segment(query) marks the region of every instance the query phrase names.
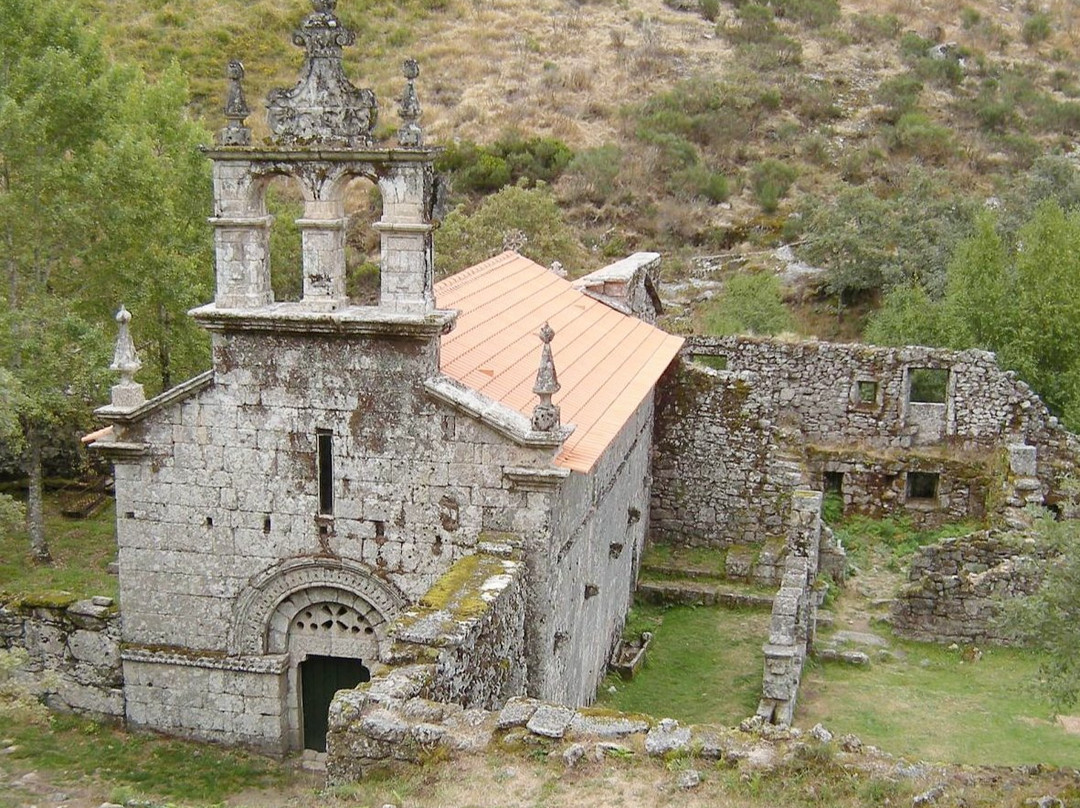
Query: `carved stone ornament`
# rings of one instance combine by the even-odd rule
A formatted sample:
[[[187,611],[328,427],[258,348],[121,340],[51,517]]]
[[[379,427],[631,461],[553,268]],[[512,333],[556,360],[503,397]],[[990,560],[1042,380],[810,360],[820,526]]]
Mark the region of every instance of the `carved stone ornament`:
[[[542,344],[541,359],[533,391],[540,399],[533,412],[531,421],[533,430],[544,432],[552,432],[557,430],[561,425],[560,408],[552,403],[552,396],[561,389],[557,376],[550,345],[556,332],[546,322],[539,333]]]
[[[398,138],[400,146],[408,148],[417,148],[423,146],[423,132],[418,122],[422,111],[415,89],[414,83],[419,74],[419,67],[415,59],[409,58],[403,62],[403,73],[406,80],[406,86],[399,101],[399,114],[402,120],[402,125],[399,131]]]
[[[251,144],[251,129],[245,125],[245,118],[251,113],[245,99],[242,84],[245,73],[243,65],[239,60],[230,60],[227,65],[226,76],[228,81],[224,113],[227,123],[225,127],[219,131],[218,138],[220,144],[227,146],[246,146]]]
[[[291,90],[277,89],[268,94],[267,109],[268,123],[275,141],[282,145],[322,145],[361,147],[369,145],[377,117],[377,102],[371,89],[357,89],[348,81],[342,65],[342,48],[355,43],[355,33],[345,28],[334,14],[336,0],[314,0],[312,12],[293,35],[293,43],[306,49],[306,56],[299,81]]]
[[[120,372],[120,382],[111,388],[113,408],[133,408],[142,404],[145,400],[142,384],[135,383],[133,376],[142,366],[130,333],[129,325],[132,314],[122,305],[115,318],[118,324],[118,335],[111,370]]]

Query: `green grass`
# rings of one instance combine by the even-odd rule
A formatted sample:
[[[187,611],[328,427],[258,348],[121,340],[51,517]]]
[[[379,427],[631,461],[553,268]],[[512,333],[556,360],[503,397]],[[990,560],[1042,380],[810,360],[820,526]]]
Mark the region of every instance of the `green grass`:
[[[231,794],[250,788],[263,788],[287,784],[290,774],[274,761],[245,751],[165,738],[147,733],[134,733],[70,715],[58,715],[51,718],[49,732],[33,724],[17,723],[0,716],[0,737],[13,739],[18,749],[7,756],[17,764],[24,761],[35,769],[44,770],[57,781],[82,782],[96,780],[114,787],[118,791],[187,802],[218,803]]]
[[[760,696],[763,658],[761,648],[767,633],[769,614],[702,607],[662,606],[634,606],[628,627],[633,631],[651,630],[655,634],[644,667],[630,683],[612,675],[605,679],[599,690],[598,704],[623,711],[675,718],[686,723],[715,723],[729,726],[754,713]],[[614,695],[607,690],[613,684],[617,689]]]
[[[107,565],[116,558],[115,525],[115,511],[113,502],[89,519],[70,519],[60,515],[57,499],[53,496],[45,496],[46,537],[53,557],[53,564],[46,566],[36,564],[29,553],[29,541],[25,528],[6,534],[0,534],[0,597],[63,590],[79,598],[101,595],[117,598],[118,586],[116,577],[107,573]]]
[[[726,550],[703,547],[684,547],[666,544],[650,544],[642,557],[642,566],[647,568],[651,565],[689,567],[694,569],[715,571],[718,577],[724,577],[727,551]]]
[[[1030,686],[1038,680],[1039,657],[1021,650],[994,647],[984,648],[980,662],[962,662],[960,652],[943,646],[895,640],[891,645],[905,658],[875,663],[869,668],[856,668],[836,663],[810,664],[804,672],[796,723],[808,727],[820,721],[834,733],[850,733],[889,752],[926,760],[979,765],[1015,765],[1038,762],[1059,766],[1075,766],[1080,757],[1080,736],[1068,734],[1053,721],[1049,703]]]

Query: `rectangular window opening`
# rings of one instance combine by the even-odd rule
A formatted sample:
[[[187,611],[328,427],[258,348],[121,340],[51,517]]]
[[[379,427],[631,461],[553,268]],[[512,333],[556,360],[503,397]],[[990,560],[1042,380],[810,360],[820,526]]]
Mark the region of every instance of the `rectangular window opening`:
[[[713,370],[723,371],[728,369],[728,357],[722,354],[716,355],[693,354],[690,361]]]
[[[939,474],[924,472],[907,472],[907,500],[936,500],[938,494]]]
[[[824,493],[829,494],[841,494],[843,490],[843,472],[829,471],[825,471],[823,479],[824,489]]]
[[[946,403],[950,369],[945,368],[912,368],[909,372],[909,402],[916,403],[934,403],[941,404]]]
[[[333,515],[333,496],[334,485],[333,472],[333,447],[332,434],[327,430],[318,430],[317,437],[318,480],[319,496],[319,514],[326,515]]]
[[[871,380],[859,380],[857,384],[858,403],[866,405],[875,404],[877,400],[878,388],[878,383]]]

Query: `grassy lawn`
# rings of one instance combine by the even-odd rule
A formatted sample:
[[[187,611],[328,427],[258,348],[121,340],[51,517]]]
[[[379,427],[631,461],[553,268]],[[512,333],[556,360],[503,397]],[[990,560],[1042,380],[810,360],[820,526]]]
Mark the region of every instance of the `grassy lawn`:
[[[820,721],[835,733],[854,733],[864,741],[893,753],[931,761],[988,765],[1015,765],[1038,762],[1060,766],[1075,766],[1080,759],[1080,735],[1070,735],[1053,720],[1049,703],[1031,688],[1038,679],[1039,658],[1021,650],[991,647],[983,649],[982,659],[974,663],[962,661],[960,652],[936,645],[892,640],[890,646],[902,659],[873,663],[870,668],[856,668],[837,663],[809,664],[804,674],[796,716],[799,724],[808,727]]]
[[[87,519],[71,519],[60,515],[57,499],[53,496],[45,496],[46,536],[54,560],[51,566],[36,565],[29,552],[29,540],[24,528],[6,535],[0,534],[0,596],[63,590],[81,598],[96,595],[117,596],[118,586],[116,577],[107,573],[107,565],[116,558],[114,505],[112,501],[94,516]]]
[[[49,729],[0,713],[0,737],[13,741],[16,748],[5,756],[16,766],[43,770],[53,773],[57,783],[67,782],[84,786],[98,782],[112,801],[125,802],[137,794],[187,802],[218,803],[231,794],[250,788],[265,788],[288,784],[290,772],[274,761],[241,750],[170,739],[148,733],[126,732],[114,727],[69,715],[54,715],[49,720]],[[0,795],[0,806],[22,804],[18,801],[9,803]]]
[[[657,717],[673,717],[685,723],[713,723],[731,725],[754,713],[759,700],[763,659],[761,649],[767,630],[769,615],[764,612],[738,611],[709,607],[672,606],[668,607],[638,605],[632,610],[627,635],[649,629],[655,635],[643,668],[630,683],[610,675],[600,686],[598,703],[623,711],[644,713]],[[607,691],[612,685],[616,688],[615,694]]]

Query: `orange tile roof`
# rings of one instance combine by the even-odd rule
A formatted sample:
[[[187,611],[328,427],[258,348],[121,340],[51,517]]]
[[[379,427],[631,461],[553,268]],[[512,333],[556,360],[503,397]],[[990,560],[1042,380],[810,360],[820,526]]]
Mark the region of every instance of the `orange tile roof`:
[[[438,308],[461,310],[455,329],[442,338],[441,369],[447,376],[529,417],[539,398],[532,392],[542,347],[538,332],[545,321],[556,331],[552,349],[561,390],[552,399],[561,409],[562,423],[576,426],[555,460],[556,465],[587,474],[656,383],[680,349],[683,340],[635,318],[623,314],[573,288],[572,284],[532,261],[508,251],[435,284]]]

